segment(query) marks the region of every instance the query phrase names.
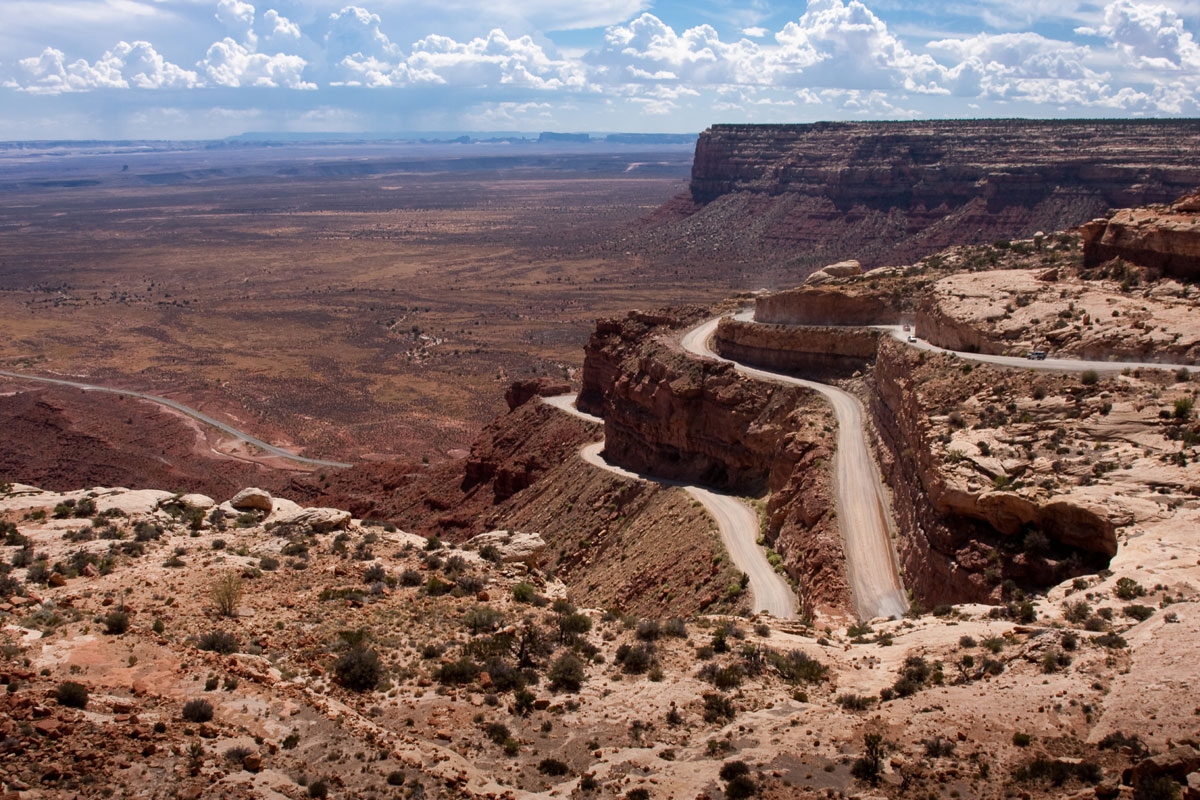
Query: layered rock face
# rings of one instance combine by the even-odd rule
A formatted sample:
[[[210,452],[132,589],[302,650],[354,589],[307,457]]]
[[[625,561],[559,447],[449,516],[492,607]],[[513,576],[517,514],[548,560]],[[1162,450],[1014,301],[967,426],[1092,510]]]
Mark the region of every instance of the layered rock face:
[[[712,126],[699,137],[689,192],[694,212],[688,221],[690,239],[699,240],[706,220],[712,224],[711,238],[718,239],[718,227],[737,215],[749,237],[728,245],[769,260],[786,259],[792,279],[820,265],[852,256],[866,266],[909,263],[952,244],[983,243],[1004,238],[1027,238],[1036,231],[1065,229],[1113,208],[1169,201],[1200,185],[1200,164],[1179,154],[1200,151],[1200,122],[1192,120],[1149,121],[1031,121],[1003,120]]]
[[[899,302],[892,298],[869,294],[850,294],[840,287],[808,286],[764,295],[755,299],[755,320],[760,323],[780,325],[810,325],[819,326],[842,325],[857,325],[866,326],[899,322],[902,311]]]
[[[733,360],[777,371],[802,373],[810,377],[829,377],[848,376],[866,366],[875,356],[880,331],[865,328],[809,327],[748,323],[726,318],[721,321],[716,334],[716,343],[720,353]]]
[[[832,414],[818,397],[802,388],[771,385],[740,376],[731,364],[693,358],[684,352],[668,331],[676,318],[633,315],[621,320],[600,320],[586,350],[584,389],[576,405],[605,418],[605,458],[628,469],[744,493],[773,492],[767,508],[766,540],[783,558],[784,567],[797,579],[802,607],[811,613],[850,607],[841,541],[835,520],[830,465],[832,461]]]
[[[1111,218],[1094,220],[1082,226],[1085,267],[1094,267],[1115,258],[1120,258],[1176,278],[1194,282],[1200,279],[1200,192],[1171,204],[1144,208],[1129,208],[1118,211]]]
[[[1087,507],[1079,498],[1059,497],[1040,504],[1008,491],[966,491],[949,483],[929,444],[932,437],[929,412],[920,399],[914,368],[922,356],[884,338],[871,377],[870,411],[879,432],[881,468],[893,492],[893,511],[901,534],[897,543],[907,581],[926,605],[997,599],[999,590],[986,579],[987,569],[1003,559],[1004,574],[1021,582],[1045,585],[1064,578],[1047,563],[1021,555],[1005,555],[1010,549],[996,546],[1005,540],[1015,540],[1032,527],[1043,531],[1054,541],[1078,551],[1084,559],[1108,561],[1117,551],[1115,524],[1103,513]]]

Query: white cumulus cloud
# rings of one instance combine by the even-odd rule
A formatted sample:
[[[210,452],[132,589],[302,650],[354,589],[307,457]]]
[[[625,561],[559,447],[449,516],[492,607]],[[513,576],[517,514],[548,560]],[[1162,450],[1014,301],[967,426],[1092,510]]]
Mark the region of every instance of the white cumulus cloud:
[[[269,36],[277,38],[284,38],[297,39],[301,38],[301,31],[298,25],[287,18],[282,16],[275,9],[269,9],[263,16],[263,20],[270,28]]]
[[[304,80],[303,75],[307,62],[300,56],[281,53],[270,55],[256,52],[249,47],[228,37],[211,45],[200,65],[211,84],[229,88],[245,87],[304,89],[317,89],[315,84]]]
[[[1185,30],[1182,18],[1173,10],[1163,5],[1136,2],[1132,0],[1116,0],[1105,8],[1103,24],[1096,29],[1080,28],[1080,33],[1094,33],[1107,38],[1131,62],[1141,67],[1169,71],[1200,72],[1200,48],[1191,32]]]
[[[122,41],[94,62],[79,59],[68,63],[64,53],[54,48],[46,48],[39,56],[18,60],[16,76],[4,82],[6,86],[36,94],[56,94],[104,89],[176,89],[193,88],[201,83],[196,73],[182,68],[165,60],[150,43],[143,41],[129,43]]]

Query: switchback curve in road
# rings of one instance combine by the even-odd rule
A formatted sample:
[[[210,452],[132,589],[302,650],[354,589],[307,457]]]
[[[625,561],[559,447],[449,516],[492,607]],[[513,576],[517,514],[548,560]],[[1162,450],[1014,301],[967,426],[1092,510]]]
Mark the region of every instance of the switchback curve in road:
[[[743,365],[714,353],[708,344],[720,321],[720,317],[707,321],[685,334],[681,341],[684,349],[695,355],[733,364],[738,373],[764,381],[804,387],[820,393],[832,406],[838,421],[837,452],[835,456],[835,487],[838,522],[844,543],[848,576],[856,612],[863,619],[900,616],[908,609],[907,596],[901,583],[896,559],[891,542],[892,522],[880,474],[867,445],[861,404],[855,396],[833,386]],[[742,312],[737,319],[752,319],[752,312]]]
[[[717,524],[720,537],[734,565],[749,576],[749,587],[753,609],[765,611],[778,618],[794,618],[798,607],[796,596],[787,582],[770,564],[757,544],[759,529],[759,515],[740,498],[683,482],[634,472],[609,463],[602,456],[604,441],[584,445],[580,450],[580,456],[586,463],[630,479],[681,488],[701,504]],[[603,424],[601,418],[579,411],[574,404],[576,396],[569,394],[541,399],[546,403],[573,415],[594,423]]]
[[[317,466],[344,468],[354,466],[348,463],[303,457],[258,439],[212,417],[171,399],[131,390],[120,389],[74,381],[12,372],[0,370],[0,375],[25,380],[29,380],[81,389],[85,391],[100,392],[134,397],[171,408],[273,455],[299,463]]]

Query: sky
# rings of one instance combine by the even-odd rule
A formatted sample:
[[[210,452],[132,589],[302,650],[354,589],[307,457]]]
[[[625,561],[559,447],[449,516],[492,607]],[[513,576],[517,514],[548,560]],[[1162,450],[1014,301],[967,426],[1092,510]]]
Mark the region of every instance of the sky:
[[[779,123],[833,120],[1013,117],[1198,117],[1200,108],[1200,0],[924,0],[737,0],[359,0],[359,4],[315,0],[0,0],[0,140],[69,139],[210,139],[250,132],[406,133],[441,131],[699,132],[713,123]]]

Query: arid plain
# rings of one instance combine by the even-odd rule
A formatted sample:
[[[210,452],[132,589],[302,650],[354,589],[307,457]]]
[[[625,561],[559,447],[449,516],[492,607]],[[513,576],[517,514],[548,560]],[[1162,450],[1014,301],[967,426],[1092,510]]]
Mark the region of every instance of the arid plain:
[[[444,459],[467,448],[481,426],[503,409],[503,388],[514,379],[538,376],[570,377],[595,318],[638,306],[713,300],[729,291],[717,268],[666,268],[629,255],[622,245],[639,220],[687,186],[691,147],[554,149],[528,145],[391,146],[345,144],[126,150],[96,146],[5,151],[5,183],[0,195],[0,367],[170,396],[309,456],[346,461]],[[69,404],[80,393],[55,389],[55,405]],[[108,404],[92,395],[71,415]]]

